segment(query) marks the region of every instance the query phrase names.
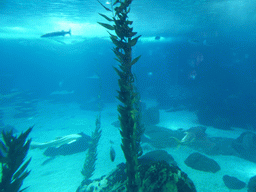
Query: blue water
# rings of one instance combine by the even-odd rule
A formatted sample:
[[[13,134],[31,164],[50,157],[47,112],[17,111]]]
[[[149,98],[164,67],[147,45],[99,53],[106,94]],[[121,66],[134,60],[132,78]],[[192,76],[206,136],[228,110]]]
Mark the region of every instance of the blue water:
[[[175,1],[157,0],[134,0],[131,9],[130,20],[134,21],[134,30],[142,36],[133,50],[133,57],[142,56],[133,69],[136,79],[136,85],[143,100],[152,99],[157,101],[159,109],[165,110],[182,107],[182,109],[198,112],[199,124],[227,130],[235,126],[250,131],[256,131],[256,70],[255,66],[256,60],[255,50],[256,44],[256,5],[254,0],[232,0],[228,1],[218,0],[202,0],[198,1],[186,0]],[[88,101],[98,98],[100,92],[102,102],[116,102],[117,79],[118,77],[113,69],[118,63],[114,59],[114,53],[110,50],[113,46],[105,29],[96,22],[106,22],[97,12],[107,14],[97,1],[91,0],[66,0],[39,1],[35,0],[27,1],[17,0],[11,1],[5,0],[0,3],[0,95],[10,95],[18,91],[25,100],[39,99],[43,100],[51,98],[55,91],[66,91],[70,97],[63,97],[62,102],[76,102],[82,105]],[[48,38],[39,37],[46,33],[63,30],[67,31],[71,29],[72,36]],[[15,100],[6,100],[0,105],[6,105]],[[104,5],[108,6],[108,1],[101,1]],[[61,98],[55,97],[56,102]]]
[[[133,70],[137,80],[136,84],[143,98],[155,99],[159,104],[159,108],[164,109],[185,105],[188,109],[208,114],[208,116],[202,115],[201,123],[215,126],[212,122],[208,122],[209,118],[221,118],[227,120],[229,125],[225,128],[236,127],[255,129],[256,123],[254,119],[255,109],[255,86],[256,82],[255,55],[254,51],[256,34],[255,23],[256,17],[254,1],[154,1],[133,1],[130,19],[134,21],[134,30],[143,35],[133,51],[134,56],[143,55]],[[19,91],[36,98],[45,99],[52,93],[58,91],[65,91],[72,94],[71,100],[80,103],[95,98],[101,92],[103,102],[110,102],[115,101],[116,92],[118,88],[116,75],[112,67],[118,64],[114,59],[114,55],[111,50],[113,45],[109,40],[107,31],[97,23],[97,21],[106,22],[98,13],[110,14],[101,7],[97,1],[32,1],[26,2],[18,1],[5,1],[1,3],[0,36],[0,56],[1,60],[0,81],[0,93],[4,95]],[[72,36],[67,35],[63,37],[41,38],[43,34],[61,30],[68,31],[70,28]],[[109,7],[108,1],[101,2]],[[205,104],[209,107],[206,112]]]
[[[133,1],[130,19],[134,21],[134,28],[142,37],[133,51],[134,56],[142,55],[140,60],[133,69],[137,79],[137,86],[142,96],[158,100],[160,108],[167,109],[176,105],[190,105],[192,110],[196,110],[206,103],[214,112],[210,115],[220,116],[232,122],[229,126],[248,127],[255,129],[256,124],[253,115],[255,111],[255,91],[256,75],[254,50],[256,33],[255,24],[255,5],[253,1],[152,1]],[[1,94],[9,94],[15,91],[25,92],[43,99],[55,91],[66,91],[75,93],[72,98],[74,101],[81,102],[91,99],[102,92],[102,99],[107,102],[115,101],[116,90],[118,89],[117,76],[112,68],[118,64],[114,59],[114,55],[111,51],[112,45],[104,28],[98,25],[97,21],[106,22],[98,13],[110,14],[101,7],[97,1],[32,1],[26,2],[18,1],[5,1],[1,4],[0,35],[0,51],[1,65],[0,78]],[[175,104],[171,100],[173,96],[173,87],[180,90],[185,87],[185,100]],[[71,36],[48,38],[41,38],[42,34],[63,30],[67,31],[71,29]],[[101,2],[109,7],[108,1]],[[179,98],[181,93],[174,97]]]

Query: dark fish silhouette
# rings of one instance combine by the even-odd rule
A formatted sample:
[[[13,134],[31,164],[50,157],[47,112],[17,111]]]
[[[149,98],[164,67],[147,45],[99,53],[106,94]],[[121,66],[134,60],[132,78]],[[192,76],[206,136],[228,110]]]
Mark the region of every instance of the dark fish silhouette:
[[[116,154],[115,151],[111,145],[110,152],[110,158],[112,162],[114,162]]]
[[[55,32],[47,33],[41,36],[42,38],[49,37],[66,36],[64,35],[69,34],[71,37],[71,29],[68,31],[64,31],[64,30],[57,32]]]

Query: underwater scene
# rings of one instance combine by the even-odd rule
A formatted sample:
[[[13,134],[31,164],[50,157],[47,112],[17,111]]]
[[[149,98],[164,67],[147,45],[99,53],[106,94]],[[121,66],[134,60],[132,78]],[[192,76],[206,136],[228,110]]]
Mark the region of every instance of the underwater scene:
[[[0,2],[0,188],[1,192],[25,191],[30,192],[162,192],[228,192],[232,191],[247,192],[256,192],[256,57],[255,53],[256,41],[256,3],[252,0],[84,0],[59,0],[39,1],[5,0]]]

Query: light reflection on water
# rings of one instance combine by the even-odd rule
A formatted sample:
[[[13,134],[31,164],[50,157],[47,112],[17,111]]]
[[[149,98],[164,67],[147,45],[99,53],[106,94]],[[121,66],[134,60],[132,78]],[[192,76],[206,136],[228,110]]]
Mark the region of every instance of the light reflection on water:
[[[254,10],[256,6],[252,0],[240,0],[222,1],[216,0],[212,1],[200,0],[202,1],[182,0],[162,0],[134,0],[131,6],[132,10],[129,18],[134,21],[134,28],[139,32],[145,36],[160,35],[166,36],[179,35],[186,35],[189,33],[196,35],[204,33],[210,36],[214,36],[216,32],[220,34],[227,33],[241,33],[253,34],[256,28],[254,25],[256,18],[256,14]],[[66,30],[76,25],[95,24],[99,21],[104,21],[104,18],[100,17],[97,13],[109,14],[99,4],[96,0],[53,0],[49,1],[43,0],[42,1],[34,0],[28,1],[18,0],[10,1],[6,0],[0,4],[0,33],[4,27],[21,27],[31,29],[33,34],[37,32],[56,30]],[[100,1],[107,6],[109,1],[104,0]],[[58,23],[66,23],[64,27]],[[83,28],[84,33],[87,28]]]

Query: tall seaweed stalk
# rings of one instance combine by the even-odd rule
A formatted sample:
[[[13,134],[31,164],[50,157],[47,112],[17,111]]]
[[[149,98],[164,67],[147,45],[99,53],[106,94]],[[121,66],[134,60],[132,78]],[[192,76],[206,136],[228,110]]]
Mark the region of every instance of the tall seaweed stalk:
[[[27,131],[21,134],[18,137],[14,136],[12,131],[8,132],[2,132],[3,140],[5,142],[1,142],[1,150],[0,148],[1,156],[1,161],[2,175],[0,183],[0,192],[20,192],[24,191],[27,187],[23,189],[20,190],[21,187],[23,183],[23,181],[29,174],[31,172],[26,170],[31,160],[31,158],[25,162],[24,161],[28,152],[31,141],[31,139],[27,140],[27,138],[32,129],[32,127],[30,127]]]
[[[86,156],[85,162],[83,168],[81,172],[84,177],[84,182],[85,182],[91,178],[95,170],[95,166],[97,158],[97,148],[99,140],[101,136],[101,125],[100,120],[101,116],[99,115],[96,120],[96,126],[95,130],[92,134],[92,139],[90,142],[90,143]]]
[[[113,67],[119,76],[118,82],[120,90],[117,91],[118,95],[117,97],[121,103],[118,105],[119,119],[121,128],[120,133],[122,137],[122,144],[121,146],[125,156],[126,160],[126,171],[128,180],[127,185],[127,191],[132,192],[138,191],[139,182],[138,171],[138,137],[137,139],[138,131],[138,126],[137,122],[138,118],[138,112],[136,108],[137,94],[134,88],[134,77],[132,73],[132,66],[139,60],[140,56],[139,56],[132,60],[132,47],[135,46],[140,36],[134,37],[138,32],[133,32],[133,27],[131,27],[133,21],[128,20],[128,14],[130,11],[130,5],[132,2],[132,0],[116,0],[110,9],[100,3],[106,10],[111,12],[114,14],[111,18],[103,14],[99,14],[103,17],[108,21],[113,23],[112,25],[105,23],[97,22],[101,25],[107,29],[114,32],[115,34],[108,32],[110,34],[110,38],[115,46],[113,50],[116,56],[115,60],[119,61],[119,68]]]

